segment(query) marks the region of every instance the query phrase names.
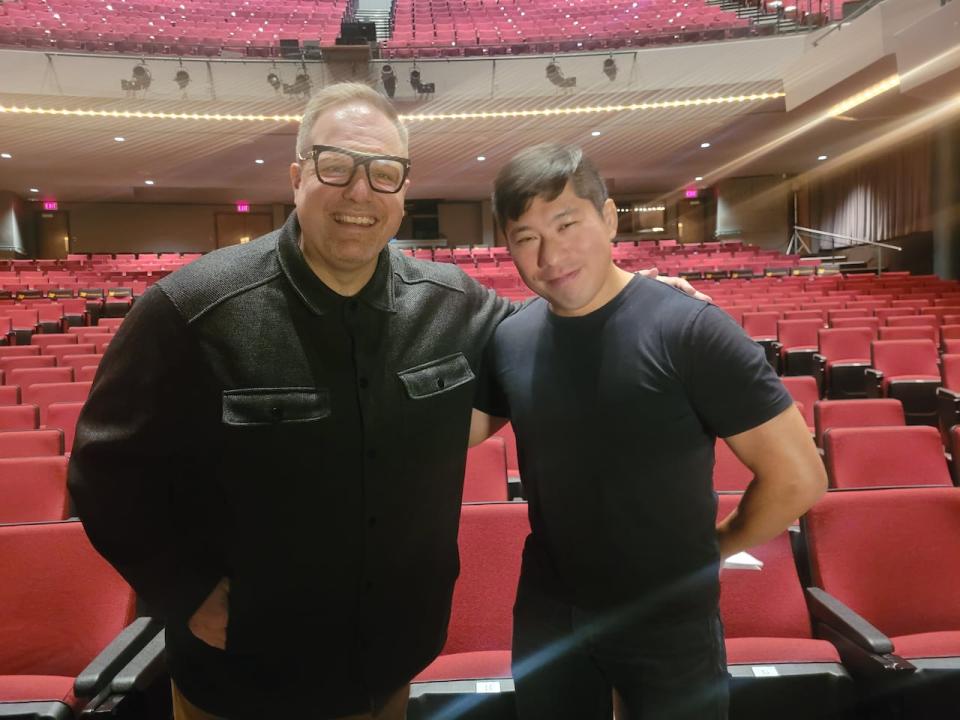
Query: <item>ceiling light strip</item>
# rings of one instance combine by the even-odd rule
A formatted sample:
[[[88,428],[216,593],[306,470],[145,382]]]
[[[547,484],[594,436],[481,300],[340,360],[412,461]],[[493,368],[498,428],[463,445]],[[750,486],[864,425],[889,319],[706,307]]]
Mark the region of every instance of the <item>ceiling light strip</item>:
[[[780,92],[745,95],[649,102],[628,104],[531,110],[423,114],[408,114],[400,116],[403,121],[481,120],[515,118],[532,118],[669,109],[761,101],[782,98],[785,94]],[[301,115],[181,113],[157,111],[129,111],[45,108],[0,105],[0,114],[38,115],[111,119],[148,119],[286,123],[300,121]]]

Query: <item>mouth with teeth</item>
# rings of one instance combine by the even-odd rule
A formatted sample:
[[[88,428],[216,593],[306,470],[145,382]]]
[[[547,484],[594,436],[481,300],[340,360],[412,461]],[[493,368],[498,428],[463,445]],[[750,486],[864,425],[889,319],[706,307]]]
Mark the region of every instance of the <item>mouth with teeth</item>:
[[[334,221],[341,225],[345,225],[361,227],[369,227],[374,225],[378,221],[374,217],[367,215],[361,215],[337,213],[333,215]]]

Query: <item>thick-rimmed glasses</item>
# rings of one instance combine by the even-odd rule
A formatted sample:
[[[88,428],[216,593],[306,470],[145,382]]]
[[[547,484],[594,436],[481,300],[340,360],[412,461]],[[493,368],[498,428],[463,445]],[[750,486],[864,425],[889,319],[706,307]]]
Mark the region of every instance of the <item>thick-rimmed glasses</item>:
[[[298,154],[298,160],[303,161],[313,158],[316,175],[322,184],[338,187],[344,187],[350,184],[354,176],[358,165],[362,165],[365,169],[369,186],[376,192],[392,194],[397,192],[402,188],[409,172],[410,162],[408,158],[395,156],[368,154],[337,147],[324,145],[314,145],[310,151],[304,155]]]

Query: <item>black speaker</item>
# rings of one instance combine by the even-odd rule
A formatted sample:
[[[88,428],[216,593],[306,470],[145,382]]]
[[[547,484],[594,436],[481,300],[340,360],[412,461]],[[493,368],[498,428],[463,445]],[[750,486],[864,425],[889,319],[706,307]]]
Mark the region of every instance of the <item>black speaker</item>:
[[[336,45],[366,44],[377,41],[375,22],[341,22],[341,34],[336,40]]]

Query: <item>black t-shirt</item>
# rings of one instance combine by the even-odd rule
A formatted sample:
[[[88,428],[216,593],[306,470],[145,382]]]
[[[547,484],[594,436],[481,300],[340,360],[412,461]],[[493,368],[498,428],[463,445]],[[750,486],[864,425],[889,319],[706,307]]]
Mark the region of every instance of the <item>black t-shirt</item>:
[[[537,299],[500,324],[488,349],[476,404],[482,412],[511,419],[517,438],[520,470],[529,505],[532,532],[524,551],[523,577],[548,592],[583,609],[635,608],[641,622],[715,611],[719,593],[715,495],[711,489],[715,439],[752,429],[786,410],[793,402],[760,350],[724,312],[653,280],[636,276],[610,303],[583,317],[561,317],[551,313],[545,300]]]

